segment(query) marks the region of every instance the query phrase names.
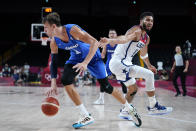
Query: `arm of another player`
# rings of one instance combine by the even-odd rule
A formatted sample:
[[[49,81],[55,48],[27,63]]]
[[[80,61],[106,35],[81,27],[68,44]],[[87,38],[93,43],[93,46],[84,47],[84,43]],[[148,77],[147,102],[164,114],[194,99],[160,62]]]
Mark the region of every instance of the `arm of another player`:
[[[79,63],[74,66],[73,67],[73,68],[77,68],[76,72],[80,71],[81,72],[87,69],[87,66],[88,64],[91,60],[95,54],[99,46],[99,42],[96,39],[86,32],[82,31],[81,29],[76,26],[73,26],[71,29],[70,34],[71,32],[71,34],[74,38],[74,39],[82,41],[86,43],[90,44],[90,47],[88,55],[86,57],[82,63]]]
[[[148,47],[150,40],[149,36],[146,44],[145,47],[140,50],[140,56],[143,60],[147,66],[149,70],[150,70],[154,73],[156,74],[157,72],[156,68],[152,65],[151,64],[149,60],[148,53]]]
[[[58,59],[57,61],[58,53],[58,47],[55,42],[55,41],[53,37],[50,43],[51,55],[50,74],[51,72],[51,88],[47,91],[46,95],[49,96],[54,94],[57,95],[57,87],[56,83],[57,73]]]
[[[106,54],[106,50],[107,48],[108,47],[104,46],[101,54],[102,59],[104,59]]]
[[[133,40],[138,41],[138,39],[141,35],[141,29],[138,27],[136,27],[128,31],[125,35],[119,36],[116,38],[111,38],[113,39],[109,38],[105,38],[107,37],[101,38],[100,43],[101,43],[100,46],[102,47],[107,45],[108,43],[113,44],[124,44],[128,42]]]

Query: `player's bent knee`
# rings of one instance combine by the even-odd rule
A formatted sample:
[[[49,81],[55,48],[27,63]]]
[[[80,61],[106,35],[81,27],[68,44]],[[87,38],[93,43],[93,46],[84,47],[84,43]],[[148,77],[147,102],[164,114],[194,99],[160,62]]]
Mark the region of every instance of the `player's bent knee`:
[[[104,91],[109,94],[112,94],[113,91],[113,87],[109,84],[106,86],[105,87]]]
[[[149,88],[147,88],[146,91],[148,92],[155,91],[155,88],[153,87]]]
[[[113,90],[113,88],[108,81],[107,78],[103,78],[105,79],[98,79],[98,80],[100,84],[102,89],[104,89],[104,93],[105,92],[109,94],[112,94]]]
[[[137,81],[133,78],[131,78],[131,79],[123,83],[127,86],[125,87],[128,87],[134,85],[136,82]]]
[[[73,84],[74,80],[69,78],[70,77],[65,78],[67,77],[63,77],[62,76],[61,81],[64,86],[68,85]]]

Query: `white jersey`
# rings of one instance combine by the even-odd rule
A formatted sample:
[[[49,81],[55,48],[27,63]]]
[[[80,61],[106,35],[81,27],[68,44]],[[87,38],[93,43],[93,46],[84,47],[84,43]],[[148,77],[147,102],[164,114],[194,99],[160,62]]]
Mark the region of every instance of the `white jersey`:
[[[140,41],[131,41],[127,43],[123,44],[118,44],[116,48],[112,58],[115,61],[119,61],[119,59],[121,63],[125,65],[132,65],[132,60],[135,55],[140,49],[144,47],[147,42],[148,37],[147,34],[145,34],[143,39],[142,37]]]

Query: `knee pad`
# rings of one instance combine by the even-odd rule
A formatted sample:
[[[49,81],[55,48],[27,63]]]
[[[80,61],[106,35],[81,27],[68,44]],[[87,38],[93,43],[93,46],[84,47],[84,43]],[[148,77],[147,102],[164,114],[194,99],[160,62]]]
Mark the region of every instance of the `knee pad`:
[[[111,94],[112,94],[113,90],[113,87],[108,83],[107,87],[106,85],[104,89],[106,93]]]
[[[74,78],[71,78],[63,76],[61,79],[61,81],[64,86],[69,85],[74,83]]]
[[[105,92],[109,94],[112,94],[113,90],[113,88],[108,81],[108,79],[106,78],[102,79],[98,79],[99,82],[101,86],[100,89],[101,87],[104,91]]]

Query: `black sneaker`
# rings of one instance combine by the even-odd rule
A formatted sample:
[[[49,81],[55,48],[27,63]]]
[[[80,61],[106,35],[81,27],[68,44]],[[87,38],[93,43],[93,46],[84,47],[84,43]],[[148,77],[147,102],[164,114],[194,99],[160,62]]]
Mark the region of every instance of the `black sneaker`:
[[[176,93],[175,97],[176,97],[182,94],[180,93]]]
[[[185,93],[184,91],[183,96],[186,96],[186,92]]]

